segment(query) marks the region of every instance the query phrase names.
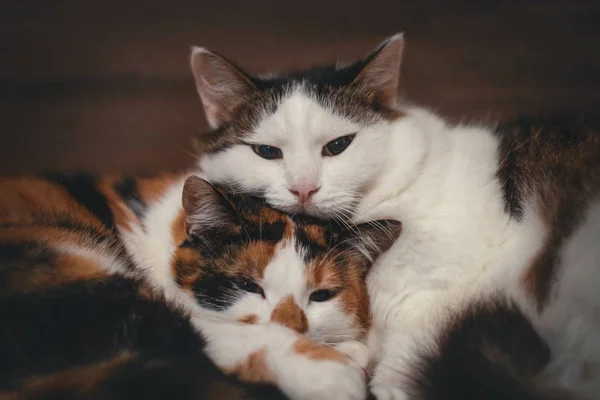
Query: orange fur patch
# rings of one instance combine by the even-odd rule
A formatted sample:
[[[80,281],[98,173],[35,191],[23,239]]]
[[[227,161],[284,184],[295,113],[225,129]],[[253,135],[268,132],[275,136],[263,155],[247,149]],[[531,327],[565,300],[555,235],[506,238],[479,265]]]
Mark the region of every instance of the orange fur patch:
[[[309,240],[325,248],[328,244],[326,240],[325,230],[324,226],[317,225],[311,224],[313,225],[309,225],[301,227],[307,238]]]
[[[185,227],[185,216],[183,210],[180,210],[179,214],[173,221],[171,227],[171,232],[173,240],[173,243],[177,246],[181,245],[184,241],[186,236]]]
[[[323,258],[319,257],[312,262],[307,270],[307,281],[308,285],[312,290],[325,289],[334,289],[338,290],[337,298],[342,306],[345,313],[350,316],[354,316],[355,325],[366,332],[369,328],[371,319],[369,307],[369,298],[365,278],[364,267],[361,260],[352,257],[341,259],[334,257]],[[338,265],[337,262],[343,263],[345,265]]]
[[[256,324],[258,321],[258,316],[254,314],[250,314],[239,319],[238,321],[245,324]]]
[[[137,180],[138,190],[141,198],[146,204],[150,204],[162,198],[171,185],[175,182],[183,178],[186,174],[180,173],[165,173],[155,177],[147,178],[138,178]]]
[[[241,363],[230,372],[243,381],[254,383],[276,383],[276,379],[274,373],[269,368],[266,362],[266,350],[262,349],[249,355],[246,361]]]
[[[10,225],[31,225],[37,222],[54,218],[68,219],[83,225],[88,225],[97,230],[106,231],[105,225],[68,194],[64,188],[50,182],[36,178],[5,178],[0,180],[0,219],[0,223]]]
[[[122,201],[121,198],[114,189],[113,184],[118,180],[106,176],[98,185],[99,189],[106,198],[109,206],[113,214],[115,224],[120,228],[130,232],[134,224],[139,224],[137,217]]]
[[[283,325],[300,333],[304,333],[308,331],[308,321],[304,312],[297,304],[292,295],[290,295],[276,306],[271,315],[271,321]]]
[[[344,285],[343,273],[344,271],[341,267],[337,265],[334,257],[329,257],[324,259],[321,257],[314,260],[310,265],[307,271],[307,283],[312,288],[338,288]],[[352,268],[352,264],[344,267],[345,268]]]
[[[40,377],[29,379],[24,386],[24,391],[31,395],[35,395],[35,393],[43,393],[49,391],[58,391],[68,389],[75,390],[81,394],[84,394],[108,378],[114,370],[120,367],[135,358],[134,354],[128,351],[125,351],[109,360],[91,365],[74,368]]]
[[[347,362],[349,357],[329,346],[320,345],[303,336],[299,336],[294,344],[293,349],[295,352],[313,360],[327,360],[341,362]]]

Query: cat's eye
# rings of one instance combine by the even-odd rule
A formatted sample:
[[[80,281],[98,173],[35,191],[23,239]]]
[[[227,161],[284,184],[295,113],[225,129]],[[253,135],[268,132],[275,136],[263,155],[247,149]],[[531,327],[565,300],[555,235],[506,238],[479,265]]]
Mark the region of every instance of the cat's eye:
[[[283,156],[282,152],[279,148],[271,146],[265,145],[251,145],[254,152],[261,157],[268,160],[281,159]]]
[[[356,134],[351,134],[353,135],[348,135],[337,138],[331,141],[324,146],[322,152],[323,156],[335,156],[341,154],[350,144],[353,140]]]
[[[264,292],[262,288],[257,284],[251,280],[242,277],[238,277],[237,279],[236,277],[236,283],[239,288],[245,291],[258,294],[264,297]]]
[[[314,291],[310,294],[309,300],[313,302],[324,302],[329,300],[335,297],[336,293],[335,291],[327,289],[322,289]]]

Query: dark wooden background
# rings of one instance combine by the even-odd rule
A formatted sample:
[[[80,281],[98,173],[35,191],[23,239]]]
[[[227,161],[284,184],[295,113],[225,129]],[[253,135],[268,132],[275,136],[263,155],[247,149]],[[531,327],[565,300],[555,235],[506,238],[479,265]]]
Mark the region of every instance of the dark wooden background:
[[[404,86],[413,99],[431,106],[450,117],[476,120],[509,117],[521,113],[557,110],[599,113],[600,101],[600,0],[522,0],[508,1],[378,0],[341,2],[337,0],[186,1],[122,0],[91,1],[79,0],[4,0],[0,6],[0,175],[50,170],[135,171],[181,168],[191,161],[186,151],[190,135],[204,128],[204,119],[188,68],[188,46],[194,44],[216,49],[254,72],[300,67],[342,59],[361,57],[387,35],[405,30],[408,42],[404,68]]]

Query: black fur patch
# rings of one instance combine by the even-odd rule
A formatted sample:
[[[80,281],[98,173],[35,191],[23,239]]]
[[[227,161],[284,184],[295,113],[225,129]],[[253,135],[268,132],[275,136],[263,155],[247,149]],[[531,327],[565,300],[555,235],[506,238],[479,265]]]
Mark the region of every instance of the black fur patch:
[[[588,161],[589,169],[600,163],[600,122],[579,117],[554,114],[546,117],[532,116],[524,116],[517,119],[500,123],[495,130],[495,134],[499,140],[499,162],[497,175],[502,185],[506,212],[519,221],[522,217],[524,200],[527,193],[533,194],[545,185],[571,186],[579,173],[578,168],[586,165],[579,163]]]
[[[328,248],[316,242],[309,237],[304,229],[296,229],[296,246],[298,251],[304,252],[305,256],[305,262],[309,262],[314,259],[317,255],[325,253],[328,249]],[[329,242],[326,238],[327,244]]]
[[[112,185],[123,201],[133,212],[138,218],[141,221],[147,210],[147,206],[141,197],[137,185],[137,180],[130,177],[126,177]]]
[[[264,398],[282,399],[282,395],[275,389],[242,384],[218,370],[203,352],[204,340],[198,336],[185,315],[159,298],[155,300],[140,296],[140,290],[145,286],[140,282],[114,276],[110,279],[81,282],[57,289],[13,297],[0,301],[0,314],[4,317],[0,328],[0,391],[25,392],[28,399],[103,399],[155,398],[194,399],[201,398],[220,399],[217,387],[264,394]],[[77,381],[78,370],[112,359],[127,351],[132,356],[103,376],[95,375],[83,381]],[[63,378],[57,378],[45,389],[26,392],[31,378],[45,377],[60,372]]]
[[[518,400],[551,399],[560,398],[551,396],[539,384],[537,375],[550,359],[550,351],[547,345],[537,334],[530,323],[515,306],[504,302],[479,302],[471,305],[450,319],[437,339],[436,345],[431,349],[423,353],[421,361],[415,367],[414,375],[408,377],[414,399],[441,400],[481,400],[503,400],[507,399]]]
[[[499,156],[497,176],[502,186],[506,213],[516,220],[522,219],[524,204],[533,202],[540,217],[548,229],[548,238],[524,275],[525,287],[535,302],[539,311],[543,309],[550,295],[560,263],[558,258],[558,254],[564,243],[583,220],[590,204],[600,198],[600,121],[596,118],[587,118],[580,116],[564,116],[556,114],[545,117],[524,117],[498,125],[495,133],[499,141]]]
[[[32,275],[35,268],[50,268],[55,258],[55,253],[42,244],[34,242],[21,242],[19,243],[4,243],[0,244],[0,299],[6,296],[12,291],[14,282],[11,278],[16,271],[22,274],[30,270]]]
[[[45,175],[47,179],[61,186],[76,200],[87,209],[112,232],[116,231],[115,223],[113,214],[109,206],[106,198],[98,189],[96,185],[96,181],[91,175],[76,175],[70,176],[58,174]]]
[[[222,311],[234,304],[241,292],[235,283],[234,278],[218,273],[209,273],[198,278],[192,289],[195,297],[200,305],[206,308],[218,311]]]

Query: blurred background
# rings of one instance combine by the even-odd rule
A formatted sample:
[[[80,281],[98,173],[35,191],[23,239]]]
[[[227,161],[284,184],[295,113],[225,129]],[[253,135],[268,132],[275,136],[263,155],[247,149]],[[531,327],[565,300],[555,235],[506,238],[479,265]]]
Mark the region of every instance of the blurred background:
[[[216,50],[254,73],[360,58],[387,36],[405,30],[408,43],[403,70],[403,85],[410,97],[453,119],[488,121],[532,112],[567,111],[599,113],[600,102],[600,0],[526,0],[490,1],[474,0],[362,1],[318,0],[202,1],[108,0],[102,1],[68,0],[3,0],[0,6],[0,174],[20,174],[50,170],[130,173],[183,168],[190,164],[189,136],[207,128],[188,67],[189,45],[200,45]]]

